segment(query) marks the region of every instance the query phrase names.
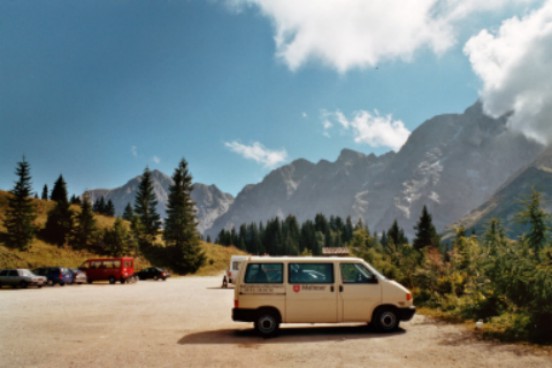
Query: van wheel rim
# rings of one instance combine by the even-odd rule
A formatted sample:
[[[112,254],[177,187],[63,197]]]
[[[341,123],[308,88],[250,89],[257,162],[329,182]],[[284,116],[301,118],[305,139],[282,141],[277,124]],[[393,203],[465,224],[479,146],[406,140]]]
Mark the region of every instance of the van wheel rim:
[[[397,318],[395,314],[392,312],[388,311],[383,313],[380,317],[380,321],[381,325],[384,329],[392,329],[396,327]]]
[[[273,332],[275,328],[276,323],[273,317],[271,316],[264,316],[259,319],[258,324],[260,332],[264,333],[265,334],[269,334]]]

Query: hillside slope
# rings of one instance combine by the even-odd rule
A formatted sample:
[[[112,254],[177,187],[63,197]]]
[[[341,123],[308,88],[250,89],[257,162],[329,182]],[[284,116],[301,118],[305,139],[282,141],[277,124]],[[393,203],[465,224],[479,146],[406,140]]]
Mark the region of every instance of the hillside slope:
[[[535,190],[541,193],[542,207],[547,213],[552,213],[552,147],[550,147],[530,165],[512,178],[486,202],[457,223],[462,225],[469,230],[473,230],[477,233],[482,233],[491,219],[496,218],[500,220],[506,231],[508,236],[514,238],[521,234],[524,230],[523,224],[516,221],[516,215],[524,209],[524,203],[529,197],[532,191]]]

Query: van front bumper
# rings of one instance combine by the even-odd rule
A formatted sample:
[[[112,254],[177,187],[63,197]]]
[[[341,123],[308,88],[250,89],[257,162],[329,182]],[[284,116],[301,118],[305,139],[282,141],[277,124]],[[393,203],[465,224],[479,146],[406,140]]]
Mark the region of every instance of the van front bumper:
[[[232,317],[233,321],[250,322],[254,322],[256,318],[257,314],[257,310],[255,309],[254,309],[233,308],[232,311]]]
[[[416,307],[414,306],[410,306],[412,307],[403,308],[399,308],[398,311],[398,316],[401,321],[409,321],[414,315],[416,311]]]

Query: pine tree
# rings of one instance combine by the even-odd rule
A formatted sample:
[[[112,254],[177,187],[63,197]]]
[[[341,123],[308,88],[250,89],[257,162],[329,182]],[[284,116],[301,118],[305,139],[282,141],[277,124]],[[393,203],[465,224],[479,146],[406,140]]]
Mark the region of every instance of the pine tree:
[[[56,244],[59,246],[63,246],[69,239],[69,237],[73,229],[73,214],[71,210],[67,196],[66,184],[61,174],[54,185],[52,192],[52,200],[56,201],[56,205],[48,214],[46,225],[44,231],[44,235],[47,240]]]
[[[134,254],[136,250],[136,243],[126,224],[119,218],[116,218],[113,227],[104,231],[103,241],[104,239],[105,252],[112,256],[122,256]]]
[[[41,198],[41,199],[46,200],[48,200],[48,186],[45,184],[43,187]]]
[[[205,256],[200,245],[200,237],[196,227],[195,207],[191,198],[192,184],[192,179],[191,175],[188,171],[187,163],[183,158],[176,169],[172,178],[173,182],[169,189],[169,194],[167,206],[167,217],[165,222],[164,237],[165,243],[174,251],[174,265],[176,270],[181,273],[194,273],[202,266],[205,260]]]
[[[547,241],[547,237],[549,230],[548,219],[549,221],[549,216],[541,207],[541,193],[533,189],[529,198],[523,202],[526,208],[517,215],[517,219],[519,222],[527,224],[529,227],[528,232],[524,234],[524,237],[528,242],[534,252],[535,258],[539,259],[539,252],[545,245]]]
[[[60,173],[60,175],[54,184],[54,186],[52,190],[51,197],[50,199],[56,201],[65,201],[67,202],[68,195],[66,186],[66,182],[65,182],[63,177]]]
[[[103,214],[107,216],[114,217],[115,215],[115,207],[110,198],[106,204],[105,209]]]
[[[421,215],[417,224],[414,228],[416,232],[415,237],[413,244],[413,248],[420,250],[428,246],[435,247],[439,247],[440,240],[436,230],[432,222],[432,218],[427,209],[424,205]]]
[[[106,206],[105,199],[102,195],[100,198],[95,200],[93,207],[93,211],[99,214],[104,214]]]
[[[124,212],[122,218],[127,221],[132,222],[134,218],[134,212],[132,207],[130,203],[127,203],[126,208],[125,206]]]
[[[81,210],[76,219],[77,220],[72,240],[74,248],[83,249],[89,249],[95,245],[97,241],[97,232],[98,230],[90,202],[88,198],[84,197],[81,203]]]
[[[161,225],[160,217],[156,210],[157,202],[154,191],[151,177],[151,173],[147,167],[144,171],[135,199],[133,229],[141,245],[152,244],[155,240]]]
[[[387,232],[387,244],[391,243],[395,246],[401,246],[408,243],[408,239],[406,237],[404,233],[404,230],[398,226],[398,224],[397,220],[394,220],[393,224]]]
[[[22,161],[18,163],[16,173],[19,178],[14,187],[8,200],[8,205],[6,213],[5,225],[7,230],[7,238],[8,244],[22,250],[27,250],[35,234],[34,222],[36,218],[35,208],[32,200],[30,196],[32,191],[31,184],[30,167],[23,156]]]

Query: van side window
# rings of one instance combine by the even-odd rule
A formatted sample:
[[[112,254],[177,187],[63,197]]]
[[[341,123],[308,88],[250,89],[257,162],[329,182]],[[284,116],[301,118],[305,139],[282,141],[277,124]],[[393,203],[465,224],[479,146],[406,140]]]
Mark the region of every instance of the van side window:
[[[377,279],[375,275],[368,269],[363,265],[359,263],[341,263],[341,273],[342,279],[344,284],[372,284],[377,283]]]
[[[279,283],[283,283],[283,263],[250,263],[247,267],[245,277],[244,279],[246,284]]]
[[[333,263],[289,263],[289,283],[294,284],[300,283],[302,284],[313,283],[317,284],[318,283],[323,284],[334,283],[334,278]]]

